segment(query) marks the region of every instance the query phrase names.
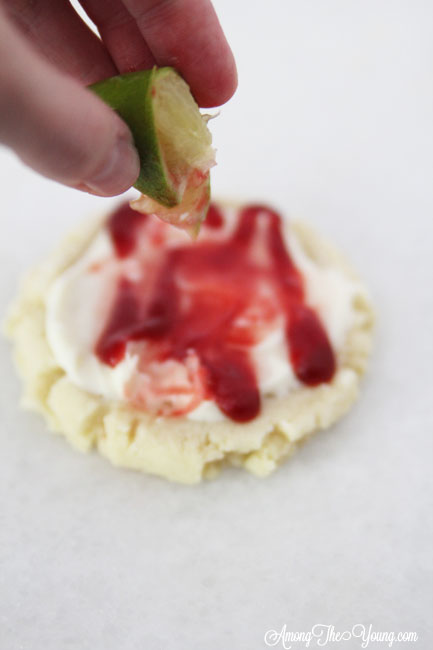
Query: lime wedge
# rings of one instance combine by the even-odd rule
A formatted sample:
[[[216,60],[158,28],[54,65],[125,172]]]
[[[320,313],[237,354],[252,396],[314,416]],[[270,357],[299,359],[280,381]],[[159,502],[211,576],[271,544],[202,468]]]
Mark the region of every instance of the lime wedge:
[[[144,195],[130,204],[141,212],[152,212],[162,219],[196,234],[207,212],[210,196],[209,170],[215,163],[215,155],[206,117],[202,115],[186,83],[172,67],[157,68],[116,76],[94,84],[89,87],[121,116],[131,130],[141,163],[140,173],[134,186]]]

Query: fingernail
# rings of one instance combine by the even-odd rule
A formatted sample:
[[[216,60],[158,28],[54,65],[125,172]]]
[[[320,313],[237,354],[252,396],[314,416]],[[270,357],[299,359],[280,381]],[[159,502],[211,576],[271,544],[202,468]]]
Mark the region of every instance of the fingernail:
[[[106,164],[98,174],[82,183],[80,189],[84,189],[90,193],[105,196],[111,196],[119,194],[125,191],[134,183],[138,176],[140,167],[138,154],[134,146],[128,139],[120,138],[114,147]]]

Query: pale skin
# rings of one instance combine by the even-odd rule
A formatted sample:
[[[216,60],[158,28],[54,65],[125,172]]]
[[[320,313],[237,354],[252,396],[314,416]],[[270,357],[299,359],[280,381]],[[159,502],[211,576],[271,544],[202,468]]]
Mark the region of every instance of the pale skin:
[[[72,187],[103,196],[117,195],[130,187],[138,175],[138,157],[133,145],[130,132],[124,122],[84,86],[120,73],[149,68],[155,65],[173,65],[188,82],[199,105],[205,107],[221,105],[231,97],[237,86],[236,69],[233,56],[225,38],[210,0],[81,0],[80,4],[98,28],[100,39],[91,31],[67,0],[0,0],[0,142],[12,148],[23,161],[41,174]]]

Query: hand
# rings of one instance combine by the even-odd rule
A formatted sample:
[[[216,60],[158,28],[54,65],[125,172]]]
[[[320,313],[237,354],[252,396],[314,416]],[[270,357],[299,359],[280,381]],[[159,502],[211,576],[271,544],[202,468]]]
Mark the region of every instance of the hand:
[[[198,103],[205,107],[220,105],[230,98],[236,87],[236,71],[233,56],[223,34],[210,0],[81,0],[82,6],[99,30],[100,40],[85,24],[67,0],[0,0],[0,141],[13,148],[23,161],[42,174],[73,187],[104,196],[119,194],[133,184],[139,172],[138,158],[127,126],[116,114],[83,86],[117,74],[159,65],[173,65],[189,84]]]

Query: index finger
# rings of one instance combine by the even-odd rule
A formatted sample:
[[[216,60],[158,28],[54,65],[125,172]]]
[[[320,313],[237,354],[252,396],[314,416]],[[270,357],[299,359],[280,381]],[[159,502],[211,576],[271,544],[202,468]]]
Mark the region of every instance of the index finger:
[[[237,74],[233,55],[222,30],[216,14],[210,0],[123,0],[124,4],[135,20],[158,65],[170,65],[176,68],[188,83],[198,104],[204,108],[222,104],[232,96],[237,86]]]

